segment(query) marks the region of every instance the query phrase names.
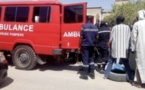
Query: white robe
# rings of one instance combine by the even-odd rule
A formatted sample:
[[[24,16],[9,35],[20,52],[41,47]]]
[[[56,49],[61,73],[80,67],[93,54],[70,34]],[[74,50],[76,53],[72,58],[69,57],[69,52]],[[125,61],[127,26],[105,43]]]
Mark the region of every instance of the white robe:
[[[120,24],[115,26],[112,28],[112,29],[110,37],[111,47],[111,54],[113,58],[127,58],[127,51],[129,47],[130,32],[131,34],[129,26],[124,24]]]
[[[138,15],[139,21],[137,22],[133,25],[133,29],[131,37],[131,45],[132,51],[135,51],[136,53],[136,59],[135,57],[136,63],[137,69],[138,69],[141,80],[141,81],[144,85],[145,81],[145,11],[141,10],[138,12]]]

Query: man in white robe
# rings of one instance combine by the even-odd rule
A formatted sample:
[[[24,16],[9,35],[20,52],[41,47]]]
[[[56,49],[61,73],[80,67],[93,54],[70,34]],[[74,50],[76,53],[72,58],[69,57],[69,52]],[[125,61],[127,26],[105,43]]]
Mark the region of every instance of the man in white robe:
[[[135,61],[136,59],[136,65],[137,67],[135,76],[135,80],[136,82],[137,80],[138,84],[142,85],[140,84],[145,84],[145,10],[141,10],[139,11],[138,12],[138,20],[133,26],[133,28],[131,38],[131,46],[132,52],[135,52],[136,56]]]

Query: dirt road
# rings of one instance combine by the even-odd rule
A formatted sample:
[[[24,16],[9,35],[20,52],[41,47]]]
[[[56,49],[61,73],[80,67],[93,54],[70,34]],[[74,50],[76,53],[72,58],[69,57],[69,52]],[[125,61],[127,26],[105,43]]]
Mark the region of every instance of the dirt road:
[[[83,80],[79,78],[80,74],[78,74],[79,64],[75,64],[59,63],[53,63],[51,64],[47,64],[42,66],[38,66],[33,70],[29,71],[23,70],[14,69],[16,68],[13,66],[9,66],[8,75],[8,76],[3,82],[0,86],[0,89],[3,90],[143,90],[145,89],[141,89],[131,86],[129,83],[125,82],[116,82],[106,79],[104,81],[103,76],[104,75],[97,73],[99,72],[95,72],[96,76],[95,80],[92,80],[90,77],[89,80]]]

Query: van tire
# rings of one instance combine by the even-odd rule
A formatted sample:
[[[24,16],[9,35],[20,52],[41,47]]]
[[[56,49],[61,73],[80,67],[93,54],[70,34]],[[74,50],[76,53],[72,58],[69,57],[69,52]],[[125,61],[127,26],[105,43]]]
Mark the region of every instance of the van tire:
[[[127,74],[125,73],[120,73],[110,72],[108,78],[108,79],[119,82],[126,82],[127,80]]]
[[[16,67],[16,68],[21,69],[28,70],[32,69],[36,66],[37,62],[36,59],[37,59],[36,55],[34,51],[30,46],[24,45],[20,45],[18,46],[14,49],[14,50],[12,54],[12,58],[13,62]]]

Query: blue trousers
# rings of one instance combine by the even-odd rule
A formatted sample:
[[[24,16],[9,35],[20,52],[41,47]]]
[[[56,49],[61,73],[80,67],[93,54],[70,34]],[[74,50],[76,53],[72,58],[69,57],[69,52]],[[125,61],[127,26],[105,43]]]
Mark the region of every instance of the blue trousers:
[[[94,46],[83,46],[82,49],[82,55],[83,63],[83,67],[85,71],[88,71],[89,67],[90,69],[94,69]]]
[[[120,58],[120,60],[122,60],[123,65],[124,63],[125,69],[125,70],[127,74],[129,80],[132,80],[132,78],[129,64],[129,60],[126,58]],[[113,63],[116,61],[116,58],[110,57],[107,68],[105,72],[105,73],[104,77],[108,78],[108,76],[111,71]]]

